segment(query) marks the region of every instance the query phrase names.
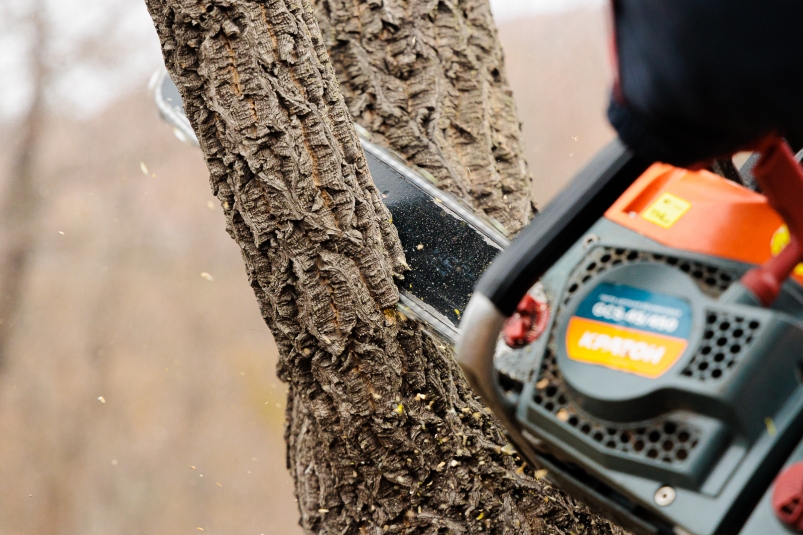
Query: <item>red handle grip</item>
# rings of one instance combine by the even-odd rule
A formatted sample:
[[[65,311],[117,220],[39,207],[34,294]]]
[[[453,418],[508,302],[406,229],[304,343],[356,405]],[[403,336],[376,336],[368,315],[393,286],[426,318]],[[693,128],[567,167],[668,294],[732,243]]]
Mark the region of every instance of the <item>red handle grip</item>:
[[[747,272],[741,279],[741,283],[752,292],[764,306],[770,305],[777,297],[782,284],[791,273],[797,264],[803,261],[803,196],[803,172],[788,144],[779,137],[771,136],[762,141],[757,149],[762,155],[753,169],[753,173],[769,203],[779,214],[787,225],[790,235],[790,242],[780,253],[762,265]]]

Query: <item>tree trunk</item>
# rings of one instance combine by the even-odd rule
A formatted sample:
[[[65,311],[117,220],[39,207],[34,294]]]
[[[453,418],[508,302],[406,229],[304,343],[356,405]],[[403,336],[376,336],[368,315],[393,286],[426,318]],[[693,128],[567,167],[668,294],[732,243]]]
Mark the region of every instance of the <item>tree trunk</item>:
[[[503,55],[487,0],[462,0],[458,2],[422,0],[374,0],[366,2],[351,2],[343,0],[315,0],[315,11],[346,101],[354,120],[378,138],[380,143],[391,148],[435,178],[439,187],[456,195],[500,222],[513,234],[528,223],[534,212],[535,204],[531,199],[532,180],[523,157],[520,126],[513,97],[505,73]]]
[[[394,308],[398,295],[393,279],[401,277],[406,263],[394,228],[374,186],[310,5],[306,0],[146,0],[161,41],[166,64],[178,87],[208,164],[212,189],[224,208],[228,231],[241,248],[249,280],[280,351],[279,375],[289,386],[287,417],[288,465],[295,480],[302,525],[306,533],[344,534],[421,533],[613,533],[617,529],[539,479],[508,449],[497,424],[471,392],[446,347]]]
[[[30,61],[32,93],[31,102],[19,128],[18,145],[13,157],[9,181],[0,213],[3,231],[0,261],[0,367],[6,363],[8,348],[22,301],[30,257],[36,243],[36,226],[40,204],[40,196],[36,190],[35,177],[36,156],[42,134],[45,111],[45,92],[48,82],[48,70],[45,59],[48,36],[42,2],[38,1],[31,12],[33,34],[30,46]]]

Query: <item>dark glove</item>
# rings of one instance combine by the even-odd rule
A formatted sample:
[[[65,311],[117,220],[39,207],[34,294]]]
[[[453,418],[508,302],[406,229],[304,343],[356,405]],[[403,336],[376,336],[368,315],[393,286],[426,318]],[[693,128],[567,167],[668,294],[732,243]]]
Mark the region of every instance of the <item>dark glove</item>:
[[[803,132],[803,0],[613,0],[616,54],[618,61],[618,79],[613,91],[608,114],[609,120],[625,143],[646,158],[683,166],[735,152],[771,132],[801,140]]]

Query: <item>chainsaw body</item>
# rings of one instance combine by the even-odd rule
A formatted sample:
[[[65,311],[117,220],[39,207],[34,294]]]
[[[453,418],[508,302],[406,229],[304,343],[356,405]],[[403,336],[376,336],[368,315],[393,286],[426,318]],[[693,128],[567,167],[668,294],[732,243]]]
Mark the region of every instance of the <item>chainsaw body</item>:
[[[551,235],[529,241],[538,253],[509,262],[514,274],[535,263],[550,314],[546,329],[536,341],[522,348],[509,349],[502,343],[474,338],[473,346],[495,343],[496,362],[492,381],[483,381],[478,364],[462,343],[458,353],[470,380],[491,404],[522,454],[534,464],[545,466],[556,483],[636,533],[712,535],[793,533],[774,514],[771,507],[772,482],[785,465],[803,459],[803,389],[800,366],[803,361],[803,291],[799,269],[783,285],[771,307],[760,307],[739,281],[748,270],[778,253],[790,238],[782,220],[764,197],[706,171],[693,172],[657,164],[624,171],[638,177],[624,192],[613,190],[619,196],[597,220],[569,227],[572,218],[564,198],[562,218],[553,216]],[[507,289],[495,293],[478,287],[480,307],[469,306],[462,328],[476,332],[498,332],[500,322],[511,313],[509,296],[521,291],[509,289],[519,283],[514,276]],[[613,166],[615,174],[622,171],[621,151],[591,165]],[[574,239],[565,248],[545,245],[561,230]],[[503,280],[492,268],[488,271],[492,282]],[[578,191],[591,184],[587,174]],[[555,258],[538,263],[539,256]]]

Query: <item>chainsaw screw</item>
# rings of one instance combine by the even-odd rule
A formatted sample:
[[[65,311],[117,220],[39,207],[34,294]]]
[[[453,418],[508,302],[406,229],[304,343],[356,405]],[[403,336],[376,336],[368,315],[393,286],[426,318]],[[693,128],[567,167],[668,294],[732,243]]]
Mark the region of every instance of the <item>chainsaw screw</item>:
[[[664,507],[670,505],[674,501],[676,496],[676,492],[674,488],[670,486],[663,486],[655,493],[654,498],[655,503],[659,506]]]
[[[586,248],[590,247],[593,244],[599,241],[599,237],[594,234],[590,234],[585,236],[582,242],[583,247]]]

